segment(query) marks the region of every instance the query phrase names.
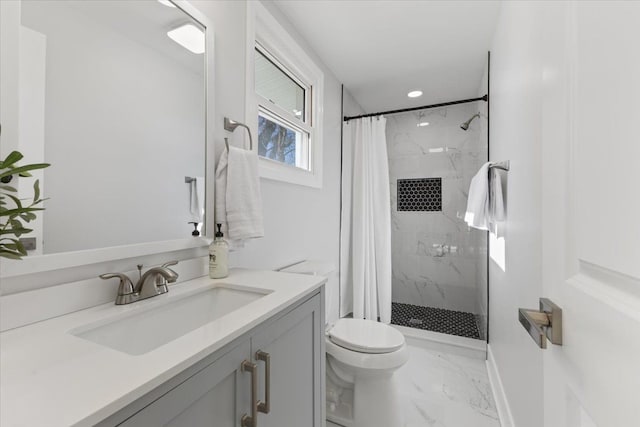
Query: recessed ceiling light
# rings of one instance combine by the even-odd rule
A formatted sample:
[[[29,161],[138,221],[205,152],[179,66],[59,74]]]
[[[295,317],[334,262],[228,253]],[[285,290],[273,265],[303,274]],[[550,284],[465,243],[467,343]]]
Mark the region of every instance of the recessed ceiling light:
[[[171,1],[167,0],[157,0],[158,2],[159,3],[165,6],[174,8],[176,7]]]
[[[193,53],[200,54],[205,52],[205,39],[203,31],[192,24],[186,24],[166,33],[173,40]]]
[[[413,90],[415,91],[411,91],[406,95],[411,98],[416,98],[422,96],[423,92],[419,90]]]
[[[424,127],[429,125],[429,122],[420,122],[416,125],[419,127]]]

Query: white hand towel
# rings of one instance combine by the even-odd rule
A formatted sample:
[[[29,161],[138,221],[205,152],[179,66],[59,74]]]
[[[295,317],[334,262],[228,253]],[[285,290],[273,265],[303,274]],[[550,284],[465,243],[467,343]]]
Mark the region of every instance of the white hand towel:
[[[469,190],[467,208],[465,215],[465,222],[470,226],[478,229],[485,230],[489,230],[489,174],[488,176],[490,162],[483,164],[478,172],[472,179]]]
[[[252,238],[263,237],[264,233],[263,227],[262,206],[260,187],[258,175],[258,162],[257,153],[230,146],[228,150],[223,151],[216,170],[216,223],[222,223],[225,236],[231,241],[240,241]]]
[[[491,168],[489,174],[489,230],[499,238],[504,236],[505,207],[503,197],[502,182],[500,174],[496,168]]]
[[[190,186],[190,211],[191,221],[199,224],[203,222],[204,216],[204,177],[196,177],[191,180]]]

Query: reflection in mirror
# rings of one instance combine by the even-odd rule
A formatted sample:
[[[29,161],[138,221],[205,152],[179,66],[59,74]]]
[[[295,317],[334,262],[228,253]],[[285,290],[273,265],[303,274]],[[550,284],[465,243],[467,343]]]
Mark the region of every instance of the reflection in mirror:
[[[185,238],[190,237],[194,227],[190,222],[204,223],[205,129],[205,78],[204,29],[178,7],[167,7],[168,2],[146,1],[43,1],[23,0],[21,4],[20,51],[20,138],[18,148],[29,162],[45,161],[53,165],[35,176],[42,184],[46,210],[40,215],[30,237],[36,237],[36,249],[30,254],[47,254]],[[24,181],[19,184],[27,190],[32,183]]]

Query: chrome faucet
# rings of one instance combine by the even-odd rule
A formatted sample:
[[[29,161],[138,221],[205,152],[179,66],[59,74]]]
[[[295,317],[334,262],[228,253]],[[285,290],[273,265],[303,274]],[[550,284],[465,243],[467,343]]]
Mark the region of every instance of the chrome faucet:
[[[120,282],[116,299],[115,304],[120,305],[129,304],[141,300],[163,294],[168,292],[168,284],[176,282],[178,275],[175,271],[167,267],[176,265],[179,261],[171,261],[159,267],[153,267],[142,274],[143,264],[138,264],[139,279],[134,287],[131,280],[125,273],[109,273],[98,276],[105,280],[113,278],[119,278]]]

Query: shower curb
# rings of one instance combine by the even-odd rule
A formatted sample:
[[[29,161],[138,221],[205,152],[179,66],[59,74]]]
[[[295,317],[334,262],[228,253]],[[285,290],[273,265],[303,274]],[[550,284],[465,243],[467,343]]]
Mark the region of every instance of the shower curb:
[[[391,326],[399,331],[404,335],[407,342],[409,344],[423,348],[484,360],[486,359],[486,343],[481,340],[446,334],[432,331],[418,329],[397,325],[391,324]]]

